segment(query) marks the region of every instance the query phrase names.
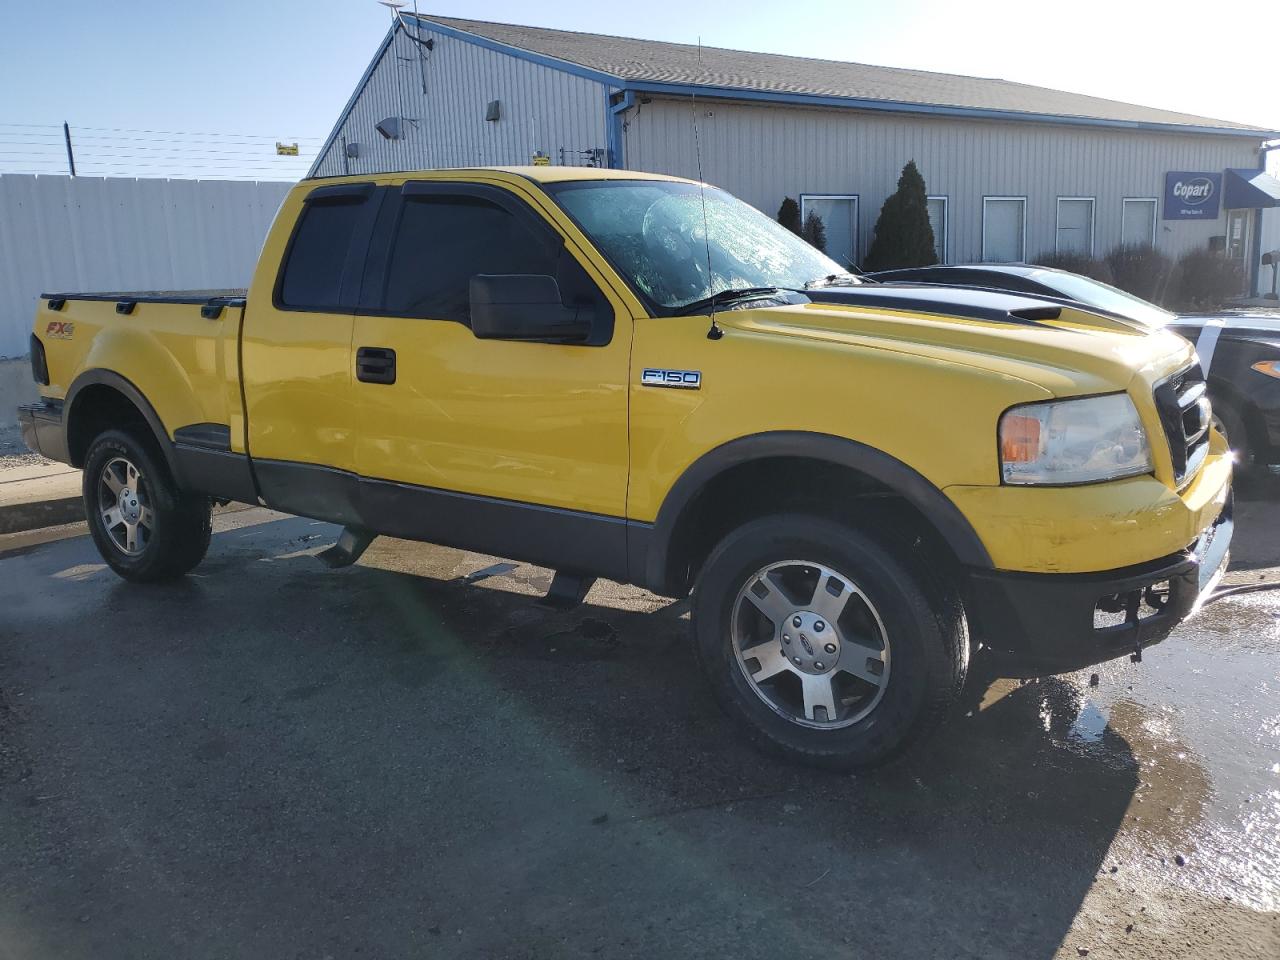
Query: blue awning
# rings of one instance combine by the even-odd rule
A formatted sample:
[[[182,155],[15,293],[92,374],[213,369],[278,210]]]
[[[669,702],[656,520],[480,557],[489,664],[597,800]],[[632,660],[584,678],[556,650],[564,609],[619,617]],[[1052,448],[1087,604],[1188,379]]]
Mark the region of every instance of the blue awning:
[[[1224,180],[1223,207],[1230,209],[1247,209],[1268,208],[1280,206],[1280,181],[1262,170],[1250,169],[1226,169]]]

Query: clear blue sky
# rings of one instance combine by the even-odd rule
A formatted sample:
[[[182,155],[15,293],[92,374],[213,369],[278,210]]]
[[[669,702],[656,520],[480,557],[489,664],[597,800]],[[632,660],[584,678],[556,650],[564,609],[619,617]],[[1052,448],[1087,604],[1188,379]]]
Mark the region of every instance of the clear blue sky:
[[[107,172],[113,163],[159,175],[179,156],[205,164],[204,174],[283,176],[305,169],[306,162],[274,158],[274,140],[298,140],[313,148],[328,132],[389,24],[389,14],[373,0],[214,0],[199,4],[150,0],[63,0],[55,4],[4,0],[0,38],[0,170],[55,167],[61,150],[58,125],[69,120],[81,147],[83,172]],[[1274,54],[1255,47],[1248,24],[1275,24],[1273,4],[1080,0],[1076,2],[905,0],[871,3],[806,0],[765,4],[725,0],[644,0],[632,3],[419,0],[423,12],[625,35],[729,47],[991,76],[1280,128],[1280,78]]]

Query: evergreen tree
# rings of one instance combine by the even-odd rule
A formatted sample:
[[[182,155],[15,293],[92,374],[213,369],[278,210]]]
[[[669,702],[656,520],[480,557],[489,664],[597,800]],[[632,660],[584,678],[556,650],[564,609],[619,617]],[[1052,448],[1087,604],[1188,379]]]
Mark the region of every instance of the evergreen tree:
[[[908,267],[928,266],[937,263],[934,233],[928,217],[925,182],[914,162],[910,160],[904,167],[895,192],[885,201],[876,224],[874,238],[863,265],[864,269],[872,271]]]
[[[826,238],[825,226],[822,220],[813,210],[805,219],[801,235],[805,240],[820,251],[825,252],[827,243]]]
[[[778,222],[796,235],[803,236],[803,231],[800,210],[799,206],[795,200],[789,197],[785,197],[778,211],[777,218]]]

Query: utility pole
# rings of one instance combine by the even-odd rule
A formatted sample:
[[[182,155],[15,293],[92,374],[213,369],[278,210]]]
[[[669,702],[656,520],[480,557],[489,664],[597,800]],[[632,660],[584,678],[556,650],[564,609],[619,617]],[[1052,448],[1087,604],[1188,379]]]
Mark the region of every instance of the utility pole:
[[[68,123],[64,121],[63,126],[66,149],[70,175],[72,177],[76,176],[74,156],[69,127]]]

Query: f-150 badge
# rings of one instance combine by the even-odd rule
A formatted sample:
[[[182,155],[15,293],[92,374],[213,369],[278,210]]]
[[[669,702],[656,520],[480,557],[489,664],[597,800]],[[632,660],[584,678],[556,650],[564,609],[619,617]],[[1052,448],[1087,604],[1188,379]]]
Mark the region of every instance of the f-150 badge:
[[[678,370],[653,368],[646,368],[642,371],[641,384],[647,386],[683,389],[700,389],[701,381],[701,371]]]

